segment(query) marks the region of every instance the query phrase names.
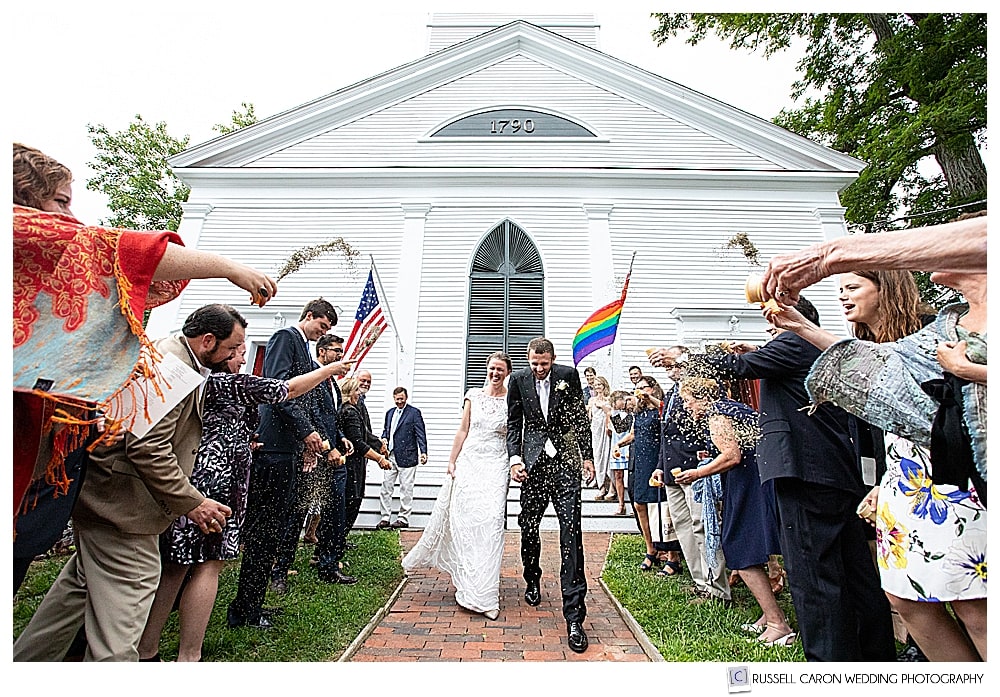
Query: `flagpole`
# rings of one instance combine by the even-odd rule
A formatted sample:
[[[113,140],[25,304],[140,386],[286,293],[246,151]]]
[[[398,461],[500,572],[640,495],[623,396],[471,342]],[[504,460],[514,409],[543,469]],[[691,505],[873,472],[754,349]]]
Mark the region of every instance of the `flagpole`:
[[[386,313],[394,334],[397,339],[397,346],[400,351],[405,354],[405,350],[403,346],[398,332],[392,316],[388,302],[388,298],[382,286],[379,274],[374,260],[374,256],[370,254],[372,269],[374,273],[374,277],[380,297],[384,299]]]

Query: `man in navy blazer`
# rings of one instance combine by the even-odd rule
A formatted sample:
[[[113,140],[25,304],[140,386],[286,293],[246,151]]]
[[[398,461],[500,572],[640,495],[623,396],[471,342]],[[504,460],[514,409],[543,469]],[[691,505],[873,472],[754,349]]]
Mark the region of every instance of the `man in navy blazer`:
[[[427,463],[427,449],[425,425],[420,410],[407,403],[408,393],[405,387],[399,386],[392,391],[395,407],[386,411],[382,440],[388,450],[391,468],[385,471],[380,494],[380,505],[381,519],[376,528],[406,528],[411,514],[416,465]],[[400,509],[396,520],[390,526],[391,499],[397,478],[400,483]]]
[[[244,551],[241,562],[237,595],[228,608],[227,621],[231,628],[247,626],[265,629],[272,626],[270,620],[262,615],[262,607],[270,574],[294,504],[296,473],[308,459],[324,456],[322,425],[316,422],[309,393],[278,404],[260,406],[259,440],[262,445],[255,453],[251,474]],[[281,329],[272,335],[265,350],[263,376],[285,380],[313,371],[314,367],[308,345],[328,332],[338,321],[333,305],[321,298],[309,302],[303,309],[298,324]]]
[[[896,657],[890,609],[866,539],[866,524],[854,513],[857,505],[867,492],[849,433],[849,414],[827,402],[812,410],[803,382],[821,351],[797,335],[771,326],[774,337],[761,347],[738,343],[739,353],[680,354],[677,349],[662,349],[650,355],[651,364],[669,369],[687,355],[686,374],[725,379],[737,378],[760,379],[760,440],[757,446],[758,465],[762,482],[773,480],[778,511],[780,542],[805,655],[808,661],[891,661]],[[796,309],[818,325],[818,312],[809,301],[801,297]]]

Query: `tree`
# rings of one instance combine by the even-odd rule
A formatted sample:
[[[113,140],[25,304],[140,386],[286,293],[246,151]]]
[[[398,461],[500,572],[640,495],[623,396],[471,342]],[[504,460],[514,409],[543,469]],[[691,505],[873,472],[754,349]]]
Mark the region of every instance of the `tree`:
[[[140,230],[177,230],[183,213],[182,206],[190,194],[190,188],[176,177],[167,162],[168,158],[184,150],[188,145],[191,136],[176,138],[170,135],[164,122],[151,124],[137,114],[134,121],[124,130],[112,134],[103,124],[87,125],[91,140],[97,151],[95,161],[89,163],[97,175],[87,181],[86,189],[106,194],[112,216],[102,224]],[[243,102],[240,110],[233,110],[231,125],[216,124],[213,129],[225,135],[256,122],[253,105]]]
[[[87,189],[107,195],[112,216],[103,223],[111,226],[142,230],[177,230],[182,214],[181,204],[187,199],[191,189],[175,177],[166,162],[167,158],[186,149],[190,136],[177,139],[168,133],[164,122],[149,124],[138,114],[124,131],[111,134],[103,124],[87,125],[91,140],[98,152],[94,162],[89,163],[98,175],[87,181]]]
[[[891,228],[902,212],[918,226],[953,219],[959,211],[940,209],[983,201],[977,208],[985,208],[988,175],[979,150],[986,145],[986,15],[950,13],[906,14],[653,14],[660,24],[651,34],[659,46],[682,31],[691,32],[686,41],[694,46],[712,31],[734,49],[763,50],[765,57],[792,46],[793,40],[802,40],[806,52],[797,65],[801,76],[790,88],[795,102],[808,93],[801,109],[783,110],[774,120],[775,124],[869,163],[857,180],[840,195],[849,226],[869,233]],[[941,174],[927,175],[929,161],[936,162]]]
[[[214,131],[218,132],[222,135],[226,135],[256,123],[257,119],[255,113],[253,104],[244,102],[240,104],[242,110],[233,110],[230,124],[217,124],[212,127]]]

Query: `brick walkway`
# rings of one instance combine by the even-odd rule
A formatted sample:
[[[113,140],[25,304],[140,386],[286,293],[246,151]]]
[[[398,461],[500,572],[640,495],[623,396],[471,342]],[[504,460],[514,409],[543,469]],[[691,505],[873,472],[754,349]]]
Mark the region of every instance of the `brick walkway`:
[[[528,606],[523,599],[524,586],[519,555],[520,534],[515,531],[506,533],[500,588],[500,617],[494,622],[455,604],[453,587],[447,574],[433,569],[418,570],[411,575],[388,613],[349,660],[356,661],[548,661],[574,660],[595,661],[648,661],[647,656],[598,581],[610,539],[610,533],[584,533],[585,564],[588,583],[586,630],[591,644],[584,654],[575,654],[567,647],[565,621],[562,616],[558,574],[559,568],[558,532],[542,532],[542,603],[536,607]],[[417,542],[420,532],[404,530],[400,535],[404,554]]]

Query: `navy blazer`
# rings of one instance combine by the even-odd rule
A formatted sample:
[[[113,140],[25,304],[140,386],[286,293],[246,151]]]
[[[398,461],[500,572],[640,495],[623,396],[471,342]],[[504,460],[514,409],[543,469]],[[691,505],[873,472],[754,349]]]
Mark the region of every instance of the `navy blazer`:
[[[409,404],[405,404],[400,419],[393,437],[393,454],[398,467],[413,467],[419,463],[419,455],[427,453],[427,447],[425,425],[420,410]],[[393,407],[386,412],[384,427],[382,434],[382,439],[388,442],[390,433],[392,418],[397,409]]]
[[[342,398],[335,380],[327,379],[307,393],[311,404],[313,422],[319,425],[318,432],[322,438],[329,441],[331,448],[337,448],[343,455],[344,447],[341,440],[343,433],[339,426],[337,417],[339,409],[334,403],[332,390],[336,390],[338,396],[337,405],[343,402]],[[321,367],[318,363],[314,363],[314,370]]]
[[[314,411],[311,398],[309,393],[275,405],[265,404],[259,407],[261,422],[258,430],[262,453],[295,453],[303,450],[303,440],[312,432],[323,433],[320,425],[314,421]],[[266,346],[263,367],[264,377],[286,380],[312,371],[314,364],[302,335],[296,326],[281,329],[272,335]]]
[[[508,428],[506,437],[508,456],[520,455],[526,468],[529,472],[543,452],[546,439],[550,439],[558,451],[568,455],[571,460],[576,460],[576,452],[565,452],[568,444],[567,434],[574,436],[582,459],[593,461],[592,436],[584,402],[581,382],[578,371],[572,367],[553,364],[550,372],[549,411],[548,419],[543,415],[535,385],[535,377],[529,368],[522,368],[511,375],[508,382]],[[560,383],[565,383],[565,389],[559,389]]]
[[[759,471],[762,481],[790,477],[851,492],[861,497],[869,490],[862,481],[856,453],[850,437],[849,415],[831,403],[823,403],[812,412],[804,383],[809,370],[820,354],[820,350],[793,332],[784,331],[757,350],[741,355],[718,353],[691,356],[688,371],[698,372],[697,363],[705,360],[709,365],[708,370],[723,378],[760,379],[760,419],[761,439],[757,447]]]

